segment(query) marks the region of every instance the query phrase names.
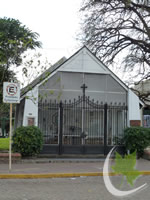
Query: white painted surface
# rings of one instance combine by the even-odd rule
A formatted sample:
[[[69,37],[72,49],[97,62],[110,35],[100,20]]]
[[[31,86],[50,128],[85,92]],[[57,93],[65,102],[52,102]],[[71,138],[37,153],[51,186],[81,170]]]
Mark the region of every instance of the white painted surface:
[[[110,73],[104,65],[100,62],[85,48],[84,48],[76,54],[64,64],[59,68],[59,71],[64,71],[77,72],[94,73],[106,74],[110,74]]]
[[[31,91],[29,91],[26,95],[27,98],[25,100],[24,115],[23,120],[23,126],[27,126],[28,124],[28,117],[32,117],[35,118],[35,126],[38,126],[38,87],[36,87]]]
[[[4,82],[3,85],[3,102],[6,103],[20,103],[20,85],[18,83],[8,82]]]
[[[110,74],[124,89],[128,90],[127,86],[114,74],[113,74],[111,70],[101,62],[85,47],[78,52],[78,53],[73,56],[58,69],[58,71],[75,72],[86,73],[103,74]]]
[[[129,103],[128,102],[129,116],[129,121],[132,120],[141,120],[141,111],[139,107],[139,99],[137,95],[131,90],[129,89],[128,93],[128,97]]]
[[[136,83],[134,88],[136,88],[134,89],[140,92],[142,94],[146,96],[147,96],[147,98],[145,98],[149,100],[144,100],[144,101],[146,105],[150,105],[149,98],[150,100],[150,95],[148,95],[150,90],[150,80],[145,80],[147,81],[142,81],[138,84],[136,86]]]
[[[57,71],[80,72],[102,74],[110,74],[124,89],[128,90],[128,111],[129,109],[128,116],[128,121],[133,120],[141,120],[141,115],[139,107],[139,99],[131,90],[126,87],[124,83],[103,64],[85,48],[84,48],[76,54],[67,61],[58,69],[54,72],[50,74],[50,75],[47,79],[51,78]],[[25,102],[23,125],[26,126],[28,117],[35,117],[35,125],[38,125],[38,89],[37,89],[42,83],[42,82],[34,88],[32,92],[31,91],[26,94],[26,96],[30,96],[30,99],[26,99]],[[37,99],[35,104],[32,100],[31,100],[32,96]]]

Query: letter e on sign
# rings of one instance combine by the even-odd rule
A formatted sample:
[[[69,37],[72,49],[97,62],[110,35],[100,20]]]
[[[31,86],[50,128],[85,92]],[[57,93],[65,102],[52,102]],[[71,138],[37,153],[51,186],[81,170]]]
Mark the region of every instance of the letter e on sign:
[[[4,82],[3,85],[3,102],[6,103],[20,103],[20,87],[18,83],[14,83]]]

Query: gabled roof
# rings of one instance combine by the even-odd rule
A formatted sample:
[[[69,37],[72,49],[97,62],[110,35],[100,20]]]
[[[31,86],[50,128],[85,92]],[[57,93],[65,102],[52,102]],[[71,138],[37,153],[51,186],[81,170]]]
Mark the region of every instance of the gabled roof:
[[[85,47],[81,49],[63,64],[59,69],[59,71],[75,72],[86,73],[91,73],[106,74],[110,74],[110,73],[104,65],[103,63],[99,62],[99,60]]]
[[[129,89],[127,85],[121,80],[105,65],[85,46],[84,46],[80,49],[70,57],[67,59],[64,57],[63,57],[57,62],[47,70],[43,73],[37,78],[29,84],[29,85],[22,89],[21,96],[25,95],[31,88],[33,88],[38,84],[42,83],[44,79],[49,77],[51,74],[57,70],[61,71],[65,71],[78,72],[84,72],[84,69],[81,71],[81,66],[80,69],[75,70],[74,67],[75,66],[79,68],[79,66],[76,66],[83,63],[78,63],[74,64],[73,61],[74,58],[79,57],[79,61],[81,61],[82,62],[79,56],[80,56],[81,52],[84,56],[84,53],[87,53],[90,58],[91,56],[91,59],[90,60],[86,60],[85,66],[87,66],[87,63],[92,61],[92,59],[95,61],[96,65],[95,69],[91,68],[86,69],[86,72],[89,73],[107,74],[109,74],[121,85],[127,90]],[[70,69],[67,69],[67,65],[71,64],[69,68]],[[91,67],[92,65],[92,63],[91,62]]]
[[[113,78],[114,79],[126,90],[128,90],[129,89],[127,85],[121,80],[104,64],[85,46],[84,46],[80,49],[68,59],[59,67],[58,71],[74,72],[87,73],[104,74],[110,74]]]

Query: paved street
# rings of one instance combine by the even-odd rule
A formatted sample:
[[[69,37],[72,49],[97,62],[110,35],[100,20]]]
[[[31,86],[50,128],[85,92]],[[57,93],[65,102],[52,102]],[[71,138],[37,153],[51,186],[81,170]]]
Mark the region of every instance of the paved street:
[[[35,179],[29,179],[32,178],[32,174],[37,174],[39,177],[41,174],[66,173],[77,173],[81,174],[86,173],[88,174],[92,172],[102,172],[104,162],[101,160],[92,160],[90,161],[86,159],[78,160],[67,160],[63,159],[49,160],[42,159],[40,160],[32,160],[28,161],[18,164],[12,164],[12,169],[11,174],[15,175],[14,179],[9,178],[9,179],[0,179],[0,200],[48,200],[46,199],[55,200],[111,200],[122,199],[113,196],[108,192],[104,184],[103,177],[99,176],[91,177],[87,175],[83,177],[83,175],[78,175],[81,177],[71,178],[53,178],[41,179],[43,178]],[[130,197],[123,198],[129,200],[150,200],[150,175],[142,176],[137,179],[133,188],[127,185],[125,180],[120,188],[122,176],[112,176],[111,180],[114,186],[120,190],[129,190],[139,186],[145,183],[149,184],[147,188]],[[142,159],[139,160],[137,160],[137,164],[136,168],[141,171],[150,171],[150,161]],[[0,164],[0,175],[3,175],[7,178],[10,174],[8,170],[8,164]],[[16,179],[19,174],[28,175],[28,179]],[[113,159],[110,165],[114,164]]]
[[[30,180],[20,179],[21,180],[12,179],[6,180],[0,179],[0,200],[48,200],[46,199],[55,200],[114,200],[122,198],[117,198],[111,195],[106,189],[104,185],[103,178],[101,177],[79,177],[77,178],[66,178],[44,179],[28,179]],[[149,187],[137,193],[131,197],[123,198],[129,200],[129,199],[136,200],[150,200],[150,176],[141,176],[136,182],[135,187],[147,182]],[[110,178],[115,187],[120,188],[118,187],[121,183],[121,177],[116,176]],[[121,189],[132,189],[127,185],[125,180]]]
[[[12,164],[12,169],[11,173],[14,174],[32,174],[36,173],[40,174],[51,173],[82,173],[87,172],[85,173],[92,172],[102,172],[103,167],[104,163],[104,160],[98,159],[40,159],[36,160],[27,160],[17,164]],[[140,171],[150,171],[150,161],[143,159],[139,159],[138,161],[137,159],[136,169],[138,169]],[[9,170],[8,169],[9,165],[7,164],[0,164],[0,174],[9,174]],[[113,160],[109,162],[112,166],[114,164]]]

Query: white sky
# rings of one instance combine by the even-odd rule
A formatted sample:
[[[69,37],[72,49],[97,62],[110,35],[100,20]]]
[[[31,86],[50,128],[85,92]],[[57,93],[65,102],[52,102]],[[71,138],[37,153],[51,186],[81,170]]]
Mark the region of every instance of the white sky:
[[[0,16],[1,18],[5,17],[17,19],[24,25],[34,32],[36,32],[40,34],[39,41],[43,43],[42,54],[47,57],[49,62],[53,64],[65,55],[67,58],[70,56],[81,47],[79,43],[76,39],[78,33],[80,33],[80,27],[81,17],[79,11],[83,0],[25,0],[2,0],[0,6]],[[122,71],[119,69],[113,69],[113,71],[116,71],[118,76],[124,79],[127,79],[123,75]]]
[[[34,32],[36,32],[40,34],[39,40],[43,43],[43,49],[42,51],[44,55],[48,57],[48,59],[52,64],[64,56],[68,57],[72,55],[79,47],[79,45],[75,38],[79,30],[79,24],[80,20],[79,15],[79,11],[82,1],[83,0],[25,0],[5,0],[1,1],[0,8],[1,6],[0,16],[1,18],[6,17],[17,19],[24,25]]]

